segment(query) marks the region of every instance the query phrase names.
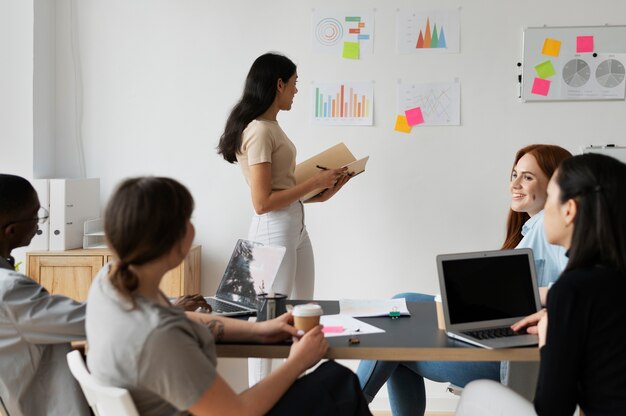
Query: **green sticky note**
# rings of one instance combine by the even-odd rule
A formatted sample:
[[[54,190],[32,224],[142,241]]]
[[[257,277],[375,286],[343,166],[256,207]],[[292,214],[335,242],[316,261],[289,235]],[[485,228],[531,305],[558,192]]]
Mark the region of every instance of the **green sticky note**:
[[[342,57],[348,59],[359,59],[360,51],[360,46],[358,42],[344,42]]]
[[[550,60],[545,61],[539,64],[534,67],[538,77],[544,79],[545,79],[552,76],[556,74],[555,70]]]

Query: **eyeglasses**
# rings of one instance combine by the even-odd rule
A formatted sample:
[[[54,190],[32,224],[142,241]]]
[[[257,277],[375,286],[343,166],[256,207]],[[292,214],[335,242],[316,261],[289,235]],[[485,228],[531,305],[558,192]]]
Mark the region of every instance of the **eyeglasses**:
[[[5,224],[2,228],[5,228],[10,225],[18,223],[25,222],[36,221],[38,225],[41,225],[45,223],[49,218],[49,213],[47,209],[43,207],[40,207],[37,213],[37,216],[32,218],[16,220]]]

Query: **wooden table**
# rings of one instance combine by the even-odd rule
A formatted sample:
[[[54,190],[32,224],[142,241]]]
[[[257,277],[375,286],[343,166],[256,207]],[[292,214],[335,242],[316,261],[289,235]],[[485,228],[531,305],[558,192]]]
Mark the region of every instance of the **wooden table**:
[[[517,361],[526,362],[539,361],[539,352],[537,347],[523,348],[512,348],[492,350],[477,347],[448,338],[444,331],[438,329],[434,302],[406,302],[412,316],[393,319],[387,317],[371,318],[358,318],[365,322],[385,330],[385,333],[361,335],[359,345],[348,345],[348,337],[336,337],[328,338],[330,346],[325,358],[334,359],[369,359],[393,361]],[[286,358],[289,352],[290,344],[263,345],[244,343],[217,344],[217,353],[219,357],[238,358],[254,357],[271,358]],[[339,312],[339,301],[318,301],[326,314],[335,314]],[[295,304],[304,302],[291,301]]]

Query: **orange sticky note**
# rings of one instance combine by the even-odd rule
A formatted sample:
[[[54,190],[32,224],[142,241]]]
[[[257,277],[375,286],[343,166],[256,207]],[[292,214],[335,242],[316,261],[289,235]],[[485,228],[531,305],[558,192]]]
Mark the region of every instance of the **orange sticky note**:
[[[561,41],[549,38],[545,38],[543,47],[542,51],[542,54],[557,57],[559,56],[561,45]]]
[[[410,133],[411,130],[411,126],[409,126],[407,120],[406,116],[402,115],[398,115],[396,121],[395,125],[394,130],[405,133]]]
[[[539,78],[535,78],[533,84],[533,86],[531,92],[533,94],[544,96],[548,95],[551,82],[550,80]]]

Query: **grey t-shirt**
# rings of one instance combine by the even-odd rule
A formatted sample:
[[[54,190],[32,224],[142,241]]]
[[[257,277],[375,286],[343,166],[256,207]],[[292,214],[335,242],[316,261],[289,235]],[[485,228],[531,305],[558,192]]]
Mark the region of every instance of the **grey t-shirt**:
[[[87,356],[89,370],[98,379],[110,385],[125,388],[129,391],[140,414],[145,415],[172,415],[185,410],[198,401],[215,380],[217,364],[214,339],[209,329],[188,319],[182,310],[163,306],[140,296],[136,298],[136,306],[133,310],[131,303],[112,286],[108,277],[108,264],[97,275],[90,289],[87,302],[86,330],[89,349]]]

